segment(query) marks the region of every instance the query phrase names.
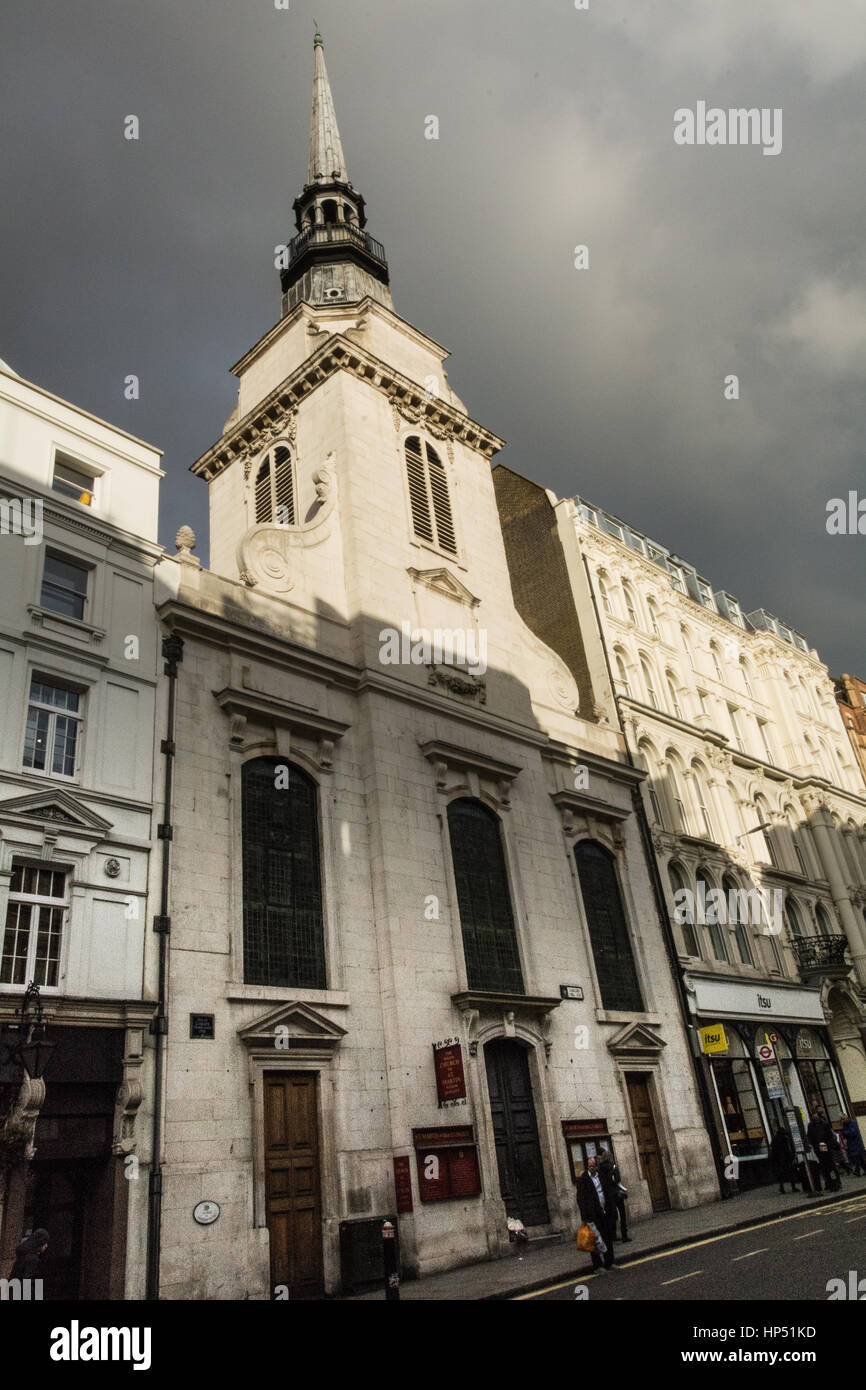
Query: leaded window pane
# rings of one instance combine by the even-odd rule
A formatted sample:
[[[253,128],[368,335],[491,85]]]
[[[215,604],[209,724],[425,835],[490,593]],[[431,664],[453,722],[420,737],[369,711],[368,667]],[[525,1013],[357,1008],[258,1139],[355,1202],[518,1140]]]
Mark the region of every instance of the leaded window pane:
[[[611,1010],[640,1011],[644,1008],[618,883],[612,859],[604,849],[592,841],[581,841],[574,849],[580,885],[603,1007]]]
[[[451,846],[469,988],[518,994],[525,993],[499,823],[495,815],[480,803],[469,799],[460,799],[449,804],[448,817]]]
[[[271,757],[249,761],[243,768],[243,864],[244,980],[249,983],[326,989],[322,895],[319,855],[317,799],[315,783],[299,769]]]

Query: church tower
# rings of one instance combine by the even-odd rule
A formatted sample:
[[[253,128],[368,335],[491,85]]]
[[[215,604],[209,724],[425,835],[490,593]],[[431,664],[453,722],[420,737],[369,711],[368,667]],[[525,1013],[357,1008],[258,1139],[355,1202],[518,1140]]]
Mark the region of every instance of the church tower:
[[[235,364],[239,400],[219,439],[192,467],[210,491],[210,569],[198,564],[188,527],[178,533],[179,554],[158,565],[159,619],[182,644],[175,737],[159,745],[173,756],[178,822],[173,837],[163,1296],[180,1298],[301,1297],[350,1288],[363,1265],[363,1237],[397,1212],[403,1269],[420,1275],[507,1252],[510,1216],[542,1236],[573,1229],[575,1163],[582,1160],[586,1115],[602,1116],[587,1143],[613,1143],[636,1216],[651,1209],[624,1098],[622,1067],[639,1054],[671,1156],[670,1200],[685,1206],[705,1198],[699,1109],[682,1073],[690,1066],[657,921],[631,794],[639,774],[628,766],[585,575],[548,544],[541,566],[520,558],[513,591],[490,463],[503,441],[470,416],[445,376],[446,350],[395,312],[383,248],[367,232],[364,200],[348,179],[320,37],[317,33],[308,178],[294,205],[297,233],[283,257],[281,317]],[[518,614],[514,597],[566,585],[583,598],[531,629]],[[555,519],[546,493],[529,509],[514,491],[507,523],[548,541]],[[186,1207],[192,1190],[223,1211],[216,1224],[192,1230]],[[576,840],[592,840],[585,883],[579,888]],[[191,1034],[191,1011],[208,1016],[208,1036]]]

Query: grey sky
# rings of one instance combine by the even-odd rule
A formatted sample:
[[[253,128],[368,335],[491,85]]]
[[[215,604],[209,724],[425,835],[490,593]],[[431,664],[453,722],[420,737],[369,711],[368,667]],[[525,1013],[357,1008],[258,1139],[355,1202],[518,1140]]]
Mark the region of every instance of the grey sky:
[[[763,606],[800,629],[832,669],[866,673],[863,606],[866,536],[827,536],[826,501],[854,489],[865,496],[866,206],[862,134],[866,121],[866,9],[859,0],[698,0],[595,0],[582,12],[569,0],[402,0],[291,0],[288,13],[267,0],[22,1],[5,11],[0,52],[1,356],[24,376],[165,449],[161,539],[168,545],[180,521],[192,523],[206,555],[206,488],[186,467],[217,438],[235,400],[228,368],[280,315],[273,247],[292,235],[290,204],[305,180],[312,74],[313,15],[320,21],[350,176],[367,200],[370,232],[386,244],[397,311],[452,350],[449,378],[474,417],[509,441],[501,460],[563,494],[579,492],[666,544],[751,609]],[[783,150],[774,158],[753,147],[679,147],[673,143],[673,111],[697,104],[783,108]],[[141,141],[123,140],[123,117],[140,116]],[[725,374],[739,375],[741,400],[723,400]],[[123,378],[140,376],[141,400],[124,401]],[[590,270],[573,269],[575,244],[589,245]],[[440,140],[424,139],[426,115],[439,116]]]

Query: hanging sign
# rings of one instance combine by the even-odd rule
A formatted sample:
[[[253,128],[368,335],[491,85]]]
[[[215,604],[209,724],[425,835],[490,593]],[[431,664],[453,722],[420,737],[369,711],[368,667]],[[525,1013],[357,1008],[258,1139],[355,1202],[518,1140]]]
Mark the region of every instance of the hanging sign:
[[[724,1027],[719,1024],[699,1028],[703,1054],[724,1053],[728,1051],[728,1043]]]
[[[439,1108],[467,1104],[462,1051],[459,1038],[451,1038],[433,1044],[435,1073]]]

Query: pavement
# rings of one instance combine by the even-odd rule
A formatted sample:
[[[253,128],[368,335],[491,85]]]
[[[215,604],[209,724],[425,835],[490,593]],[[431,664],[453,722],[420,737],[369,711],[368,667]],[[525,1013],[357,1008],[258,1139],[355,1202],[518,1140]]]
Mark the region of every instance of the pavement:
[[[615,1243],[615,1262],[625,1266],[630,1259],[678,1246],[689,1241],[734,1230],[800,1210],[815,1210],[866,1193],[866,1178],[843,1177],[841,1192],[811,1197],[800,1192],[781,1195],[774,1184],[698,1207],[659,1213],[629,1225],[630,1243]],[[546,1243],[536,1248],[516,1246],[506,1256],[401,1283],[400,1300],[503,1300],[541,1288],[559,1279],[581,1278],[592,1271],[588,1257],[576,1249],[574,1236],[566,1235],[560,1243]],[[381,1289],[348,1297],[342,1301],[383,1301],[385,1292]]]

